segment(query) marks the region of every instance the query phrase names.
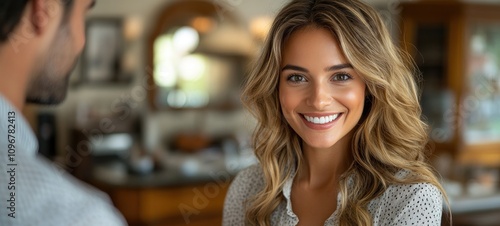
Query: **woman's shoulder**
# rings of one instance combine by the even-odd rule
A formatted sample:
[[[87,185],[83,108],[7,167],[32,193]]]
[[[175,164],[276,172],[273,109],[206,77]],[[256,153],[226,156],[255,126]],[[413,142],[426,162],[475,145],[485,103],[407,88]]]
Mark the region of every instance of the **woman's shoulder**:
[[[369,208],[374,216],[374,222],[379,222],[375,225],[380,225],[396,223],[398,225],[411,225],[412,222],[416,225],[440,225],[443,206],[443,196],[438,187],[430,183],[413,183],[411,184],[398,184],[390,185],[383,194],[383,195],[375,199],[369,204]],[[407,173],[398,173],[398,176],[405,176]]]
[[[245,213],[247,202],[250,198],[254,197],[263,187],[264,184],[263,173],[262,169],[260,165],[253,165],[239,172],[232,182],[230,186],[229,190],[226,196],[225,201],[223,213],[223,225],[226,226],[244,225],[245,219]]]
[[[235,191],[241,195],[245,194],[247,196],[257,193],[263,187],[264,183],[264,178],[262,169],[259,163],[251,166],[240,171],[234,179],[231,185],[230,190]]]
[[[420,203],[428,203],[438,205],[441,207],[442,203],[443,196],[441,192],[437,186],[433,184],[424,182],[418,182],[420,183],[398,184],[393,184],[389,186],[386,190],[383,195],[384,199],[389,199],[393,201],[393,203],[397,203],[401,202],[406,203],[411,203],[414,201]],[[397,178],[402,179],[410,176],[411,172],[405,170],[401,170],[395,174]]]
[[[404,184],[390,185],[384,194],[384,197],[389,199],[393,198],[395,199],[400,198],[404,198],[401,200],[411,201],[410,198],[413,200],[422,199],[425,201],[433,202],[434,201],[441,203],[442,199],[442,195],[439,189],[435,185],[428,183],[414,183],[410,184]]]
[[[421,182],[419,183],[401,184],[397,184],[389,186],[388,192],[397,192],[395,193],[401,192],[402,189],[404,193],[406,193],[411,194],[415,196],[416,195],[424,195],[435,196],[435,198],[442,199],[442,195],[440,190],[439,189],[436,185],[429,183]],[[412,174],[410,171],[406,170],[400,170],[400,171],[396,173],[396,177],[402,179],[408,177]]]

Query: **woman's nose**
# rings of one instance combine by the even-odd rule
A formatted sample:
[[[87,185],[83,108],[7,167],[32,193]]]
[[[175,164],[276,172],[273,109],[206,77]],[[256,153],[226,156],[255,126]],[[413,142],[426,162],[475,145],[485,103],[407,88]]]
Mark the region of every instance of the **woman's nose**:
[[[314,84],[316,85],[312,86],[309,92],[309,95],[307,99],[307,104],[313,107],[317,110],[322,110],[326,107],[330,105],[331,105],[333,98],[333,94],[326,85],[322,84]]]

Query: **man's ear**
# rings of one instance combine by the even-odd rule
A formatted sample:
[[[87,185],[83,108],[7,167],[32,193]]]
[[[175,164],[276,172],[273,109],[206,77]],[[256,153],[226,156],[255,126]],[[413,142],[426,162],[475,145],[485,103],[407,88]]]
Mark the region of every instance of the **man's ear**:
[[[32,11],[29,19],[32,24],[34,28],[34,32],[38,35],[42,34],[42,33],[46,32],[49,23],[51,18],[50,17],[51,15],[48,6],[51,4],[48,4],[48,0],[31,0],[32,2]],[[51,17],[54,17],[53,13]]]

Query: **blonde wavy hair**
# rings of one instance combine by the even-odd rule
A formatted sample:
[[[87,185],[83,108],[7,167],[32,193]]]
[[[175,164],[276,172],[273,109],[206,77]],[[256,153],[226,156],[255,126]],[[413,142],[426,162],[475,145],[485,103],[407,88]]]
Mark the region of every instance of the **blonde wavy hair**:
[[[242,95],[242,100],[247,109],[257,118],[258,124],[253,137],[255,153],[263,169],[265,186],[254,198],[247,201],[246,223],[250,225],[270,225],[270,215],[284,198],[281,193],[285,181],[293,176],[304,160],[301,149],[301,139],[287,123],[281,111],[278,94],[278,88],[282,51],[284,44],[293,32],[307,26],[315,26],[329,30],[337,40],[346,58],[365,81],[368,93],[365,102],[365,110],[352,138],[352,149],[354,161],[340,181],[341,204],[338,210],[339,225],[372,225],[372,218],[366,207],[370,201],[379,196],[392,184],[428,183],[437,187],[446,199],[445,193],[434,173],[426,161],[426,153],[428,149],[428,127],[421,119],[421,109],[419,103],[419,91],[416,80],[417,74],[413,62],[409,56],[395,46],[382,19],[373,8],[358,0],[293,0],[284,7],[276,17],[262,51],[245,83]],[[398,178],[394,175],[400,170],[411,172],[406,178]],[[349,186],[347,180],[348,176],[353,179]]]

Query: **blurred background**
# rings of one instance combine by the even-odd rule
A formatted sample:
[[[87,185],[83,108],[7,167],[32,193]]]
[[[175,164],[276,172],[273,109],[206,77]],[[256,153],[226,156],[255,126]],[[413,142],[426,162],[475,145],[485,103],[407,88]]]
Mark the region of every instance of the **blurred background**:
[[[238,171],[256,162],[249,142],[256,121],[243,109],[239,99],[240,87],[251,61],[257,56],[275,14],[286,0],[98,0],[87,21],[87,44],[79,63],[71,78],[68,97],[62,105],[55,107],[27,106],[25,112],[39,139],[41,153],[78,178],[106,192],[131,225],[220,225],[224,198],[229,184]],[[500,225],[500,1],[432,1],[366,0],[378,9],[398,44],[411,54],[423,75],[421,102],[425,118],[430,123],[433,152],[429,156],[448,193],[454,225]]]

